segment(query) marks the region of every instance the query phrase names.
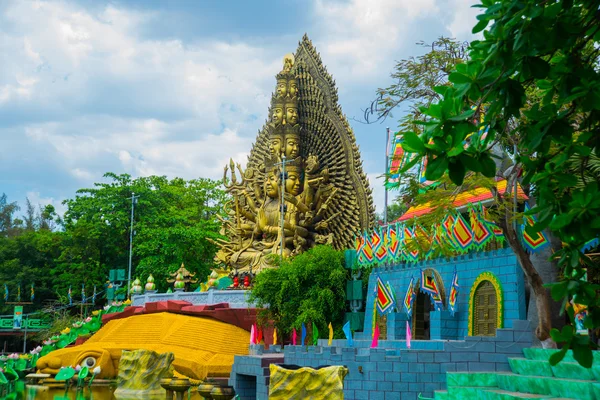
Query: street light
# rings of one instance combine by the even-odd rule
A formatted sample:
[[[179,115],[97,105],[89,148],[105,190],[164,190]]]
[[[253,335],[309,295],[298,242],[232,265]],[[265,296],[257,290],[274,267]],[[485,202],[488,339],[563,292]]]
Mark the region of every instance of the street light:
[[[280,220],[281,230],[281,247],[280,251],[281,257],[283,260],[284,250],[284,243],[285,239],[284,228],[285,201],[285,187],[286,173],[285,169],[286,163],[291,163],[295,160],[288,160],[287,162],[285,154],[283,154],[281,163],[274,164],[277,166],[282,166],[281,179],[281,216]]]
[[[134,209],[136,203],[139,196],[135,196],[135,192],[132,192],[131,201],[131,212],[130,235],[129,258],[127,289],[127,298],[130,298],[131,281],[132,265],[132,251],[133,231]]]

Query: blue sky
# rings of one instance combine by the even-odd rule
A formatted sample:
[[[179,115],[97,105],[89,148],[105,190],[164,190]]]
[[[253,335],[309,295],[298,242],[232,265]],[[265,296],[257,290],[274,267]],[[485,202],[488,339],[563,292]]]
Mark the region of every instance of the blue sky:
[[[179,0],[175,1],[134,0],[122,1],[4,1],[0,2],[0,192],[23,205],[27,196],[35,204],[52,204],[63,212],[62,200],[73,197],[76,190],[100,181],[104,172],[127,173],[137,177],[155,174],[189,179],[200,177],[219,178],[229,157],[243,163],[258,131],[263,124],[283,55],[295,51],[304,32],[308,34],[337,83],[341,105],[354,130],[362,153],[364,167],[374,189],[377,212],[383,209],[383,187],[379,177],[384,171],[385,126],[396,127],[395,118],[382,124],[365,125],[352,120],[362,118],[362,111],[374,97],[377,88],[388,85],[395,61],[421,52],[415,43],[422,40],[429,42],[442,35],[469,41],[475,21],[474,0],[364,0],[336,1],[314,0],[256,1]]]

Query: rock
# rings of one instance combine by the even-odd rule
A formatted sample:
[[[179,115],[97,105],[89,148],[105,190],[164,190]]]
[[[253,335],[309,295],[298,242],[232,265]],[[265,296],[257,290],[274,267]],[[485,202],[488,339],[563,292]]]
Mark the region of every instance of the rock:
[[[174,359],[174,353],[166,353],[160,354],[149,350],[139,349],[132,351],[123,351],[119,362],[117,388],[114,394],[116,398],[125,397],[143,398],[155,395],[164,395],[164,390],[161,386],[161,379],[173,376],[173,369],[171,365]]]

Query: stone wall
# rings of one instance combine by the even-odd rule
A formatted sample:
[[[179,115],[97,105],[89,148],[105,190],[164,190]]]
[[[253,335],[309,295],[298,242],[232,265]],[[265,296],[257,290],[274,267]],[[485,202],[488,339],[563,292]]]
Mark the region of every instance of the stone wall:
[[[171,300],[180,300],[189,302],[195,305],[209,305],[221,303],[228,303],[230,308],[255,308],[255,304],[248,302],[249,291],[245,290],[211,290],[204,292],[180,292],[176,291],[172,293],[156,293],[146,292],[145,294],[132,296],[132,306],[143,306],[147,303]]]
[[[363,333],[357,333],[357,339],[370,337],[372,330],[372,321],[375,296],[371,295],[375,290],[377,275],[384,282],[389,282],[394,289],[398,302],[402,303],[411,278],[420,279],[420,270],[430,268],[435,269],[441,276],[447,297],[449,296],[452,279],[455,267],[458,273],[459,290],[457,311],[453,317],[447,309],[439,311],[432,311],[430,315],[431,321],[430,329],[431,339],[440,339],[453,340],[462,339],[468,335],[469,301],[469,293],[476,278],[483,272],[490,272],[496,276],[501,283],[504,299],[503,306],[504,328],[512,328],[512,320],[525,320],[525,289],[524,276],[516,258],[511,249],[507,248],[488,252],[471,253],[449,259],[436,259],[412,264],[400,264],[388,267],[382,267],[374,269],[369,281],[365,320]],[[408,316],[402,311],[388,314],[388,339],[405,339],[406,328],[405,323]]]

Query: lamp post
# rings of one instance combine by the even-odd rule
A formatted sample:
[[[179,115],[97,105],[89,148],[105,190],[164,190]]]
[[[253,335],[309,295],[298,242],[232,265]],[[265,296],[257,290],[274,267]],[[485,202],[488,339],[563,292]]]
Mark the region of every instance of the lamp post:
[[[134,209],[135,204],[137,203],[137,199],[140,195],[136,196],[134,192],[132,192],[131,201],[131,210],[130,233],[129,256],[128,270],[127,291],[127,298],[130,298],[131,283],[132,263],[132,251],[133,231]]]

